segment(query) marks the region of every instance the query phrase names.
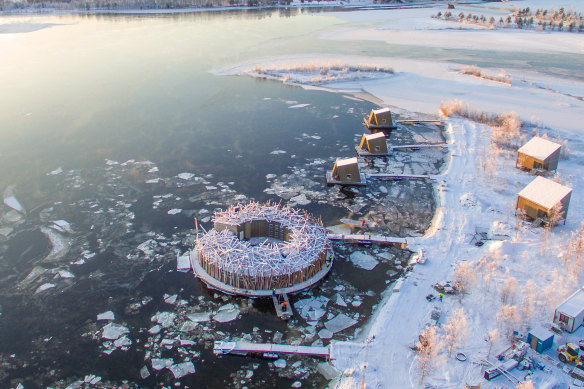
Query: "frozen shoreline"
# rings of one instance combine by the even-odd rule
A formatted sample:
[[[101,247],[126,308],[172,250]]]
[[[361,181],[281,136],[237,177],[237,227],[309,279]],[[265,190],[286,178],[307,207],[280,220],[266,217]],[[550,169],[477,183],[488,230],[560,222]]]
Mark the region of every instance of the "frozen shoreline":
[[[569,236],[579,228],[584,215],[583,203],[573,195],[566,225],[558,226],[547,243],[554,249],[546,254],[530,255],[529,252],[545,252],[542,242],[543,229],[533,229],[529,223],[515,221],[513,202],[518,191],[534,177],[515,168],[512,154],[495,156],[496,171],[493,176],[484,170],[481,151],[489,147],[491,128],[462,118],[449,120],[448,135],[452,140],[449,163],[435,187],[437,208],[431,225],[422,239],[417,239],[415,249],[423,249],[427,262],[415,266],[400,285],[397,293],[387,288],[378,307],[356,341],[363,343],[370,340],[369,347],[349,347],[332,362],[342,375],[335,388],[351,388],[360,385],[363,377],[367,387],[400,388],[419,387],[415,355],[410,349],[425,326],[433,309],[440,309],[442,315],[441,324],[457,306],[465,309],[472,329],[470,338],[457,349],[466,353],[471,360],[485,358],[487,346],[483,339],[493,328],[508,328],[497,320],[499,288],[511,277],[519,284],[516,300],[527,299],[527,283],[533,281],[531,273],[536,268],[546,276],[536,282],[537,287],[548,290],[554,280],[551,274]],[[529,129],[570,140],[571,158],[560,162],[560,172],[574,192],[584,190],[581,163],[584,158],[580,140],[584,115],[584,83],[578,80],[552,76],[522,69],[504,69],[513,81],[510,85],[462,74],[458,71],[464,64],[397,58],[340,55],[319,55],[318,59],[324,63],[337,61],[349,65],[371,62],[393,68],[396,72],[387,78],[374,77],[367,79],[350,78],[314,84],[294,77],[296,86],[340,92],[369,94],[394,109],[435,116],[442,101],[459,99],[478,109],[493,113],[516,111]],[[525,32],[493,31],[477,33],[445,29],[438,32],[423,29],[417,32],[365,27],[352,27],[348,30],[323,33],[321,38],[335,40],[375,40],[395,44],[400,37],[408,36],[408,45],[433,45],[446,49],[489,44],[503,51],[522,52]],[[466,262],[473,266],[484,256],[497,258],[500,269],[490,296],[483,296],[484,279],[477,280],[477,285],[461,303],[454,297],[447,297],[441,303],[427,303],[424,296],[437,292],[431,287],[434,283],[451,279],[454,266]],[[455,387],[464,383],[481,383],[484,388],[495,388],[507,383],[502,378],[491,382],[483,380],[480,368],[443,356],[445,362],[423,382],[432,385]],[[315,56],[299,54],[259,59],[214,72],[218,74],[245,74],[257,77],[265,77],[251,70],[256,67],[284,68],[313,61]],[[511,237],[505,241],[489,241],[480,248],[467,242],[478,226],[500,229]],[[397,22],[406,30],[416,30],[417,26],[427,24],[428,9],[392,11],[409,20]],[[568,377],[554,366],[549,375],[534,374],[531,378],[536,387],[550,388],[568,381]],[[564,35],[552,34],[539,35],[529,46],[529,52],[547,53]],[[542,312],[516,327],[543,325],[550,323],[549,304],[539,308]],[[582,44],[569,38],[563,42],[560,51],[581,54]],[[550,2],[537,0],[514,3],[519,7],[550,7]],[[573,283],[553,292],[557,300],[572,292]],[[359,21],[358,11],[345,16],[350,20]],[[508,344],[501,336],[499,349]],[[584,281],[579,273],[575,285]],[[464,42],[457,41],[458,34],[462,34]],[[523,135],[528,139],[532,130]],[[496,72],[496,67],[486,71]]]

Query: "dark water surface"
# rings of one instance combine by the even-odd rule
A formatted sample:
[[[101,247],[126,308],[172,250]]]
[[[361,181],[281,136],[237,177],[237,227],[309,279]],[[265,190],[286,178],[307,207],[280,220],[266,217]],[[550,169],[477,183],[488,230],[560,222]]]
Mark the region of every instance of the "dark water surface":
[[[401,275],[410,255],[406,250],[360,248],[380,261],[373,271],[362,270],[348,260],[355,247],[336,245],[338,260],[327,280],[312,290],[292,298],[292,302],[322,296],[327,314],[312,323],[297,314],[289,324],[276,319],[269,301],[227,297],[209,290],[189,273],[176,272],[176,257],[192,247],[194,216],[209,229],[213,212],[236,202],[273,200],[300,206],[322,218],[326,226],[338,224],[341,217],[364,218],[370,222],[370,231],[404,236],[422,233],[432,218],[434,207],[431,184],[418,182],[374,183],[358,191],[326,187],[324,177],[336,157],[354,157],[353,147],[362,132],[360,121],[373,105],[337,94],[285,86],[278,82],[239,77],[216,77],[208,71],[257,56],[282,53],[288,47],[318,48],[311,35],[342,22],[333,16],[299,12],[259,11],[164,16],[75,16],[43,18],[51,27],[24,34],[1,34],[0,93],[0,186],[5,198],[16,197],[26,211],[20,213],[3,204],[0,208],[0,387],[64,387],[99,375],[103,379],[95,386],[184,387],[288,387],[300,380],[303,387],[323,387],[327,382],[316,370],[317,359],[289,357],[285,369],[263,359],[212,356],[212,341],[226,338],[299,344],[329,344],[318,336],[324,322],[339,314],[356,319],[358,324],[334,335],[335,340],[351,339],[373,310],[386,286]],[[368,169],[379,172],[386,168],[436,174],[443,165],[445,152],[430,150],[418,154],[398,153],[391,163],[369,163]],[[127,327],[130,345],[114,347],[101,336],[107,321],[96,321],[96,314],[111,310],[115,315],[114,323]],[[391,142],[444,141],[439,128],[404,127]],[[197,372],[176,380],[168,369],[153,370],[152,359],[172,359],[172,363],[192,361]],[[240,310],[237,319],[223,323],[211,318],[224,307]],[[189,329],[182,328],[189,314],[210,312],[210,319]],[[173,317],[156,332],[157,317]],[[140,370],[146,367],[151,376],[141,379]]]

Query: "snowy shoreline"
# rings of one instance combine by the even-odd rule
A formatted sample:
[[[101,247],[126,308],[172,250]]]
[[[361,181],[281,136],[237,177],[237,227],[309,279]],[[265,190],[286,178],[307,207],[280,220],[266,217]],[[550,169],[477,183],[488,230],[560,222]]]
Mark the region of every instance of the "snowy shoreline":
[[[472,335],[454,349],[463,352],[474,362],[487,358],[487,338],[497,329],[495,352],[508,347],[506,336],[510,328],[522,331],[551,323],[550,310],[584,281],[581,272],[574,279],[557,272],[567,254],[566,243],[579,228],[584,216],[583,204],[577,196],[572,196],[567,222],[548,233],[514,217],[514,202],[518,191],[534,178],[529,173],[516,169],[513,151],[501,150],[491,156],[491,127],[461,118],[449,118],[445,136],[450,138],[449,161],[434,187],[436,206],[434,218],[423,238],[416,239],[414,250],[423,249],[427,262],[415,266],[399,283],[398,291],[388,288],[373,315],[354,341],[331,361],[341,375],[334,388],[358,387],[364,378],[367,387],[399,388],[420,386],[416,355],[410,348],[431,319],[432,311],[441,312],[438,330],[457,309],[465,308]],[[328,82],[312,82],[298,75],[287,77],[285,69],[315,61],[312,55],[297,54],[273,58],[261,58],[213,72],[217,74],[236,74],[270,78],[312,89],[368,94],[395,110],[436,116],[442,101],[459,99],[480,110],[494,114],[515,111],[523,121],[522,144],[536,133],[569,140],[571,157],[560,162],[558,177],[577,193],[584,190],[582,162],[581,121],[584,116],[584,82],[564,76],[554,76],[533,70],[504,68],[512,81],[507,84],[463,74],[459,71],[463,63],[416,60],[411,58],[338,55],[319,55],[318,59],[324,64],[336,61],[346,65],[373,63],[393,68],[395,72],[388,77],[359,78],[351,75]],[[548,53],[552,46],[562,52],[582,53],[582,44],[569,38],[559,46],[553,45],[565,35],[541,33],[525,49],[524,39],[532,39],[537,32],[451,30],[445,20],[439,32],[416,28],[428,24],[429,9],[392,11],[401,28],[357,27],[321,34],[320,39],[379,41],[397,45],[407,29],[409,46],[434,44],[443,48],[472,50],[472,45],[491,45],[503,52],[527,52]],[[458,387],[463,383],[481,383],[483,388],[508,387],[504,378],[488,381],[483,380],[480,365],[460,362],[442,352],[442,363],[423,381],[428,385]],[[425,296],[434,292],[433,284],[452,279],[454,269],[467,264],[478,275],[474,286],[463,300],[447,296],[443,302],[427,302]],[[549,366],[549,374],[533,373],[531,380],[535,387],[550,388],[569,382],[570,378],[555,366]],[[509,238],[502,241],[492,240],[479,247],[468,242],[479,227],[498,230]],[[524,317],[502,319],[503,307],[520,309]],[[535,0],[515,3],[517,7],[551,6],[550,2]],[[253,71],[255,67],[283,68],[282,73],[266,75]],[[376,17],[357,11],[345,16],[353,22]],[[516,285],[511,300],[502,305],[501,301],[510,285]],[[557,338],[559,342],[577,338],[579,331],[571,338],[567,334]],[[531,297],[533,285],[542,291],[538,298]],[[544,276],[533,279],[534,268]],[[499,68],[485,69],[492,74]]]

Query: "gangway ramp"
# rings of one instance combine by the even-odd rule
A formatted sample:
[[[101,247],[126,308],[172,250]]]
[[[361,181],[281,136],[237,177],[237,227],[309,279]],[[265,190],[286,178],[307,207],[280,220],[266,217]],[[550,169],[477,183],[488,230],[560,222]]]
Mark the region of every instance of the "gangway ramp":
[[[262,343],[237,342],[219,341],[214,341],[214,354],[219,355],[231,354],[240,355],[246,355],[250,353],[256,353],[287,354],[308,355],[330,359],[330,348],[327,346],[296,346],[280,344]]]

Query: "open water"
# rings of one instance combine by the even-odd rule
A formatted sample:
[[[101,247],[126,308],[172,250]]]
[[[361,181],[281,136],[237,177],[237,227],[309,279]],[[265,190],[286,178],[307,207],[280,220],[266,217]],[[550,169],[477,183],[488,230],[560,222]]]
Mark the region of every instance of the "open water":
[[[227,297],[209,290],[189,273],[176,272],[176,257],[191,248],[195,217],[209,229],[213,212],[236,202],[273,200],[302,207],[322,218],[326,226],[338,224],[341,217],[368,220],[368,231],[402,236],[419,235],[429,226],[434,210],[432,186],[423,182],[374,183],[358,191],[326,187],[324,176],[336,157],[352,157],[362,131],[361,119],[375,105],[350,96],[286,86],[278,82],[231,76],[215,76],[209,71],[255,57],[303,50],[318,52],[323,45],[311,37],[343,22],[331,14],[284,11],[221,12],[154,16],[84,16],[4,17],[19,33],[0,33],[0,138],[0,187],[6,199],[15,197],[25,209],[20,212],[0,204],[0,387],[62,387],[102,377],[96,387],[289,387],[298,380],[305,387],[323,387],[327,382],[316,370],[317,359],[290,357],[283,369],[263,359],[213,356],[212,341],[226,338],[299,344],[329,344],[323,323],[341,314],[357,324],[334,334],[334,340],[352,339],[371,314],[385,287],[404,273],[410,253],[402,250],[335,246],[339,258],[328,278],[316,288],[292,298],[293,303],[303,300],[315,304],[314,317],[298,315],[288,324],[276,319],[269,301]],[[387,168],[417,174],[437,174],[445,162],[445,151],[398,152],[391,162],[370,162],[368,169],[376,172]],[[391,138],[393,143],[444,142],[440,128],[431,127],[405,127]],[[108,321],[96,321],[98,314],[112,310],[115,323],[129,330],[117,343],[102,338]],[[168,368],[156,369],[156,359],[170,365],[192,360],[196,372],[176,379]],[[375,257],[379,264],[371,271],[360,268],[349,260],[355,249]],[[237,315],[232,321],[216,320],[219,312]],[[359,47],[333,47],[326,50],[358,52]],[[197,324],[191,324],[192,314],[206,317]]]

